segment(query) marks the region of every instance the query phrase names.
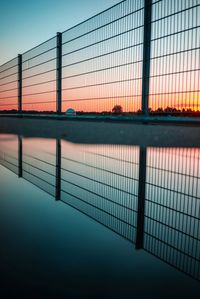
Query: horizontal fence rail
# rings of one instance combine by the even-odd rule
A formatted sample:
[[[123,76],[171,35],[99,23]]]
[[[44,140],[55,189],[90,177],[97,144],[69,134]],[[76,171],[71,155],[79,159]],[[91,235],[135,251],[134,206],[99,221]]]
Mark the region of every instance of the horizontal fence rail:
[[[115,115],[127,116],[142,115],[146,116],[153,115],[200,116],[200,0],[183,0],[179,1],[169,0],[125,0],[89,19],[61,33],[10,61],[0,67],[0,111],[9,112],[55,112],[59,114],[67,111],[74,115],[88,115],[92,114],[104,116]]]

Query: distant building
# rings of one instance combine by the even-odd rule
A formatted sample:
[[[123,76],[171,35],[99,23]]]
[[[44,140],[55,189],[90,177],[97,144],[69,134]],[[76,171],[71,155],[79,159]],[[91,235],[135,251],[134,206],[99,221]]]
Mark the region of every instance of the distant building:
[[[72,117],[76,116],[76,111],[72,108],[70,108],[66,110],[66,115],[68,116],[72,116],[70,117],[74,116]]]

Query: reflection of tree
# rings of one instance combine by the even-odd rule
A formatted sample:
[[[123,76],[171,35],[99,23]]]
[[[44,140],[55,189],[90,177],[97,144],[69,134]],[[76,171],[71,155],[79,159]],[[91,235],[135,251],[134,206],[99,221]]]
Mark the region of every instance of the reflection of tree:
[[[123,111],[123,109],[121,105],[115,105],[112,109],[112,113],[115,114],[121,114]]]

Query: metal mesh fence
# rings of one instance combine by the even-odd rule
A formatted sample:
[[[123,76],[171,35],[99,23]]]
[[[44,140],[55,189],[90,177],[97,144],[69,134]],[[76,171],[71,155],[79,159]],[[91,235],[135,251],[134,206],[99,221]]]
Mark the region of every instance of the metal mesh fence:
[[[113,105],[121,105],[124,111],[136,111],[141,108],[142,65],[143,43],[143,33],[144,5],[143,0],[139,1],[133,1],[127,0],[101,14],[63,33],[63,111],[72,106],[76,110],[86,112],[95,112],[112,111]]]
[[[16,58],[6,63],[0,67],[0,110],[9,110],[18,109],[18,59]]]
[[[20,66],[16,58],[0,67],[0,110],[39,111],[37,112],[51,111],[61,113],[72,107],[79,114],[93,113],[103,115],[109,115],[116,113],[127,116],[138,114],[149,115],[155,114],[159,115],[168,114],[185,116],[190,115],[200,115],[200,38],[200,0],[183,0],[179,1],[169,0],[124,0],[99,14],[69,29],[23,54]]]

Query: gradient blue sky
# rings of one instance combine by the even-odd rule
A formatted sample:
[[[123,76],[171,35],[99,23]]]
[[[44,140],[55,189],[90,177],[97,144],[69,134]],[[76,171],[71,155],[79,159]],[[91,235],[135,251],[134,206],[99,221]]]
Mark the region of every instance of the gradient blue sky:
[[[0,0],[0,65],[31,48],[40,43],[54,36],[59,31],[63,31],[105,9],[121,1],[118,0]]]

